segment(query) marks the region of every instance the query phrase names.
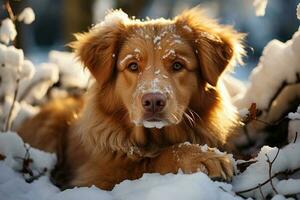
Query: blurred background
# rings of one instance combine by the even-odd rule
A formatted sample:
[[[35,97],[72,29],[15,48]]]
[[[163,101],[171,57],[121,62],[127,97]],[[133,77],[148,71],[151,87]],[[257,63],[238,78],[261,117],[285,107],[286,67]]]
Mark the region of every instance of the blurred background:
[[[270,40],[277,39],[284,42],[292,37],[293,33],[299,28],[299,22],[295,14],[296,7],[299,1],[295,0],[270,0],[267,5],[265,17],[256,17],[254,9],[252,5],[252,0],[183,0],[133,0],[129,1],[121,0],[24,0],[20,1],[10,1],[15,13],[19,13],[23,8],[28,6],[32,7],[36,15],[36,20],[30,25],[17,24],[18,35],[17,38],[17,47],[24,49],[26,56],[36,64],[47,61],[49,50],[69,50],[66,46],[70,41],[74,40],[73,33],[86,31],[94,24],[100,22],[103,18],[107,10],[113,8],[120,8],[130,15],[139,18],[155,18],[160,17],[171,18],[185,9],[190,8],[199,4],[207,10],[207,14],[218,19],[222,23],[233,25],[237,30],[248,34],[246,41],[248,56],[244,59],[245,63],[244,67],[240,67],[236,68],[235,76],[245,81],[247,80],[249,73],[256,65],[264,47]],[[0,16],[2,19],[3,12],[1,12]]]

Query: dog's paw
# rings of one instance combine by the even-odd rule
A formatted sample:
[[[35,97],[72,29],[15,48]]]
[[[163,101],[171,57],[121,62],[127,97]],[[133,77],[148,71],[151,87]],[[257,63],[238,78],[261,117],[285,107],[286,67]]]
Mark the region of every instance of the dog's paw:
[[[226,155],[216,155],[208,156],[204,155],[203,157],[208,157],[204,160],[205,159],[201,158],[195,160],[196,164],[197,166],[197,164],[201,165],[204,170],[200,170],[205,173],[214,180],[223,180],[227,181],[231,180],[231,179],[233,175],[233,165],[229,157],[225,154]]]
[[[177,163],[179,168],[185,173],[193,173],[201,171],[201,172],[205,173],[210,177],[215,180],[224,180],[229,181],[233,175],[233,165],[232,161],[229,156],[225,153],[216,152],[212,149],[208,149],[204,151],[197,145],[180,145],[173,152]]]

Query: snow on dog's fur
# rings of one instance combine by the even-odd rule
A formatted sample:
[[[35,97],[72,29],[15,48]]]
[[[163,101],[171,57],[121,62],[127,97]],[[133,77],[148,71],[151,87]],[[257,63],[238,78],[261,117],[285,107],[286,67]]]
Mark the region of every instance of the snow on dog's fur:
[[[75,186],[86,186],[95,185],[104,189],[112,189],[114,185],[126,179],[135,179],[141,177],[143,173],[175,173],[180,169],[186,173],[202,171],[213,177],[228,179],[232,176],[232,163],[226,154],[219,154],[212,150],[202,151],[196,144],[205,144],[225,150],[227,141],[232,134],[232,129],[236,124],[237,116],[219,80],[222,73],[240,59],[244,53],[242,43],[243,35],[234,31],[231,27],[219,25],[216,21],[206,18],[198,7],[184,12],[171,20],[161,19],[142,21],[129,19],[127,15],[119,10],[113,11],[107,15],[104,21],[86,33],[76,35],[77,40],[71,45],[79,58],[92,74],[96,80],[88,91],[84,100],[84,105],[81,109],[81,100],[75,99],[57,100],[46,105],[38,115],[24,123],[19,130],[25,141],[36,147],[58,153],[58,164],[52,174],[52,180],[63,188]]]

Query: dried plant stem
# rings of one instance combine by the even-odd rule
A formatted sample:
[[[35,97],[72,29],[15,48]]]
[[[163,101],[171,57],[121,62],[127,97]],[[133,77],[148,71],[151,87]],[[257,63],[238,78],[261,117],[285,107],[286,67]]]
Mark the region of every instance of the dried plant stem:
[[[12,113],[13,111],[15,106],[16,100],[18,94],[19,86],[20,79],[18,77],[16,81],[16,86],[15,90],[12,104],[9,111],[8,115],[6,119],[5,125],[3,131],[5,132],[11,129],[11,125],[12,119],[11,121]]]
[[[275,160],[277,159],[280,149],[278,148],[277,152],[273,160],[271,162],[268,155],[266,153],[265,156],[267,157],[267,161],[269,165],[269,171],[268,169],[269,175],[270,183],[273,190],[277,195],[278,193],[278,192],[274,186],[273,181],[271,177],[272,177],[272,167]]]
[[[257,185],[259,186],[259,191],[261,195],[263,200],[265,200],[265,198],[261,188],[261,184]]]
[[[11,20],[15,21],[15,19],[16,19],[10,4],[9,0],[6,0],[4,5],[6,10],[7,10],[9,17]]]
[[[268,183],[269,181],[270,183],[270,180],[280,175],[291,175],[299,171],[300,171],[300,168],[297,168],[292,171],[289,171],[279,172],[275,174],[265,181],[259,184],[258,185],[248,189],[244,190],[242,190],[235,193],[239,195],[241,194],[252,191],[259,188],[260,187]]]
[[[293,143],[296,143],[297,142],[298,132],[296,132],[295,137]]]

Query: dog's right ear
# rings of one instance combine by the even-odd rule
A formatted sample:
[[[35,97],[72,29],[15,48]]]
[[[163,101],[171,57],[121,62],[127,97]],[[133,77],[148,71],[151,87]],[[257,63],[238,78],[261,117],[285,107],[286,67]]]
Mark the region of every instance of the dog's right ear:
[[[212,86],[216,86],[218,82],[219,78],[224,71],[233,67],[236,62],[243,63],[242,58],[245,54],[243,43],[244,38],[246,34],[239,33],[229,26],[225,26],[220,24],[216,21],[207,17],[206,16],[203,11],[200,7],[196,7],[185,11],[175,18],[176,24],[178,28],[188,39],[194,48],[195,50],[195,54],[198,60],[200,66],[200,70],[202,77],[206,82]]]
[[[102,85],[109,81],[112,76],[116,63],[118,54],[118,50],[122,39],[126,31],[126,22],[129,21],[127,14],[120,10],[115,10],[108,13],[103,21],[99,24],[90,29],[89,32],[83,33],[75,34],[76,40],[69,45],[74,49],[76,56],[80,59],[84,66],[88,68],[91,73],[95,78],[100,85]]]

